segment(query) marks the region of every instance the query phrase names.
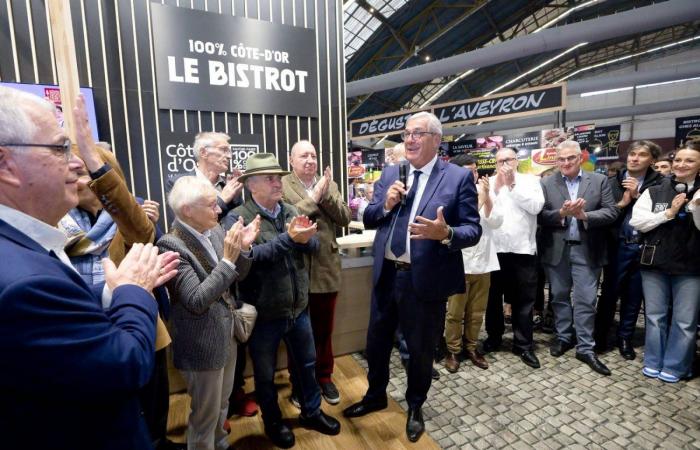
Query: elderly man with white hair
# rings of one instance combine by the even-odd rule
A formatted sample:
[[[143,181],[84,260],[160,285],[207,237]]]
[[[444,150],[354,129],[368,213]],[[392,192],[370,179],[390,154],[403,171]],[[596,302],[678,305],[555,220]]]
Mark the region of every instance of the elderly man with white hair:
[[[228,177],[224,174],[229,170],[232,156],[229,142],[230,138],[227,134],[218,132],[201,132],[196,135],[193,147],[196,163],[195,171],[170,178],[166,183],[166,191],[170,191],[177,180],[182,176],[194,176],[208,181],[217,190],[217,202],[220,209],[218,216],[219,220],[223,219],[228,212],[240,204],[243,185],[238,180],[239,171],[235,171]]]
[[[177,217],[170,232],[157,241],[160,249],[180,252],[179,274],[167,284],[172,304],[170,318],[174,366],[183,373],[192,400],[187,432],[188,449],[224,450],[229,447],[224,424],[227,417],[229,396],[232,390],[237,351],[234,333],[235,286],[231,286],[246,276],[251,266],[250,247],[259,232],[259,219],[254,220],[245,228],[239,220],[225,235],[218,221],[217,191],[208,181],[198,177],[182,177],[176,181],[168,197],[169,204]]]
[[[173,269],[151,244],[135,244],[118,267],[108,259],[104,260],[105,286],[88,286],[72,265],[64,250],[67,238],[55,225],[78,201],[77,172],[84,165],[71,152],[71,144],[66,132],[57,122],[53,105],[36,96],[6,87],[0,87],[0,253],[6,261],[0,273],[0,382],[3,388],[0,428],[3,448],[118,449],[150,447],[150,437],[140,410],[138,391],[149,379],[154,365],[155,328],[158,306],[149,291],[175,273]],[[101,305],[106,296],[111,298],[111,308],[105,311]],[[76,133],[78,148],[87,145],[80,133]],[[45,415],[56,411],[47,422]],[[41,424],[41,432],[37,433],[37,424]]]
[[[245,203],[233,211],[249,223],[259,216],[261,232],[252,251],[253,265],[247,278],[239,286],[241,300],[257,307],[258,317],[249,342],[250,353],[253,364],[256,395],[262,412],[265,432],[275,445],[282,448],[291,448],[295,443],[295,436],[283,420],[279,406],[274,378],[278,347],[284,340],[291,362],[290,370],[294,375],[294,382],[298,390],[301,410],[299,424],[327,435],[337,435],[340,431],[340,422],[321,411],[320,389],[315,375],[316,355],[308,308],[309,276],[305,256],[318,250],[317,225],[306,216],[300,215],[294,206],[283,201],[283,185],[281,177],[289,173],[281,168],[274,154],[260,153],[248,157],[245,173],[241,177],[250,193]]]
[[[545,203],[538,220],[542,227],[541,258],[551,284],[552,302],[557,336],[549,351],[553,357],[559,357],[576,345],[576,358],[585,363],[595,372],[607,376],[612,373],[594,354],[595,341],[593,336],[598,282],[602,267],[607,263],[606,246],[607,227],[613,223],[619,214],[606,176],[581,170],[582,157],[579,143],[567,139],[557,147],[556,163],[560,173],[541,180]]]

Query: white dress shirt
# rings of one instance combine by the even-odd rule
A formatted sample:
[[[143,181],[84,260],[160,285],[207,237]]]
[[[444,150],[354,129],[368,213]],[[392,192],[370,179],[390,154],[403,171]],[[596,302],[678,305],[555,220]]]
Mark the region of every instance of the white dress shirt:
[[[0,219],[6,222],[36,242],[48,252],[53,251],[59,260],[77,273],[68,256],[65,251],[65,246],[67,242],[67,238],[64,233],[57,228],[15,209],[0,204]],[[103,309],[107,309],[111,306],[112,300],[112,293],[107,284],[105,283],[102,293],[101,301]]]
[[[633,207],[632,216],[629,223],[633,227],[640,232],[645,233],[673,219],[669,219],[666,215],[664,209],[656,212],[652,211],[652,199],[647,188],[641,195]],[[691,212],[695,226],[700,230],[700,208],[695,206],[694,201],[700,198],[700,189],[694,195],[692,200],[687,205],[688,212]],[[670,208],[670,203],[666,208]]]
[[[544,197],[539,178],[533,175],[515,172],[515,184],[512,190],[505,186],[501,187],[499,194],[495,193],[496,175],[489,178],[492,197],[497,198],[502,208],[504,216],[502,226],[493,231],[493,238],[498,253],[510,253],[535,255],[537,250],[536,240],[537,216],[544,206]]]
[[[493,238],[493,231],[502,226],[504,217],[503,214],[502,202],[503,196],[496,198],[492,197],[493,206],[489,216],[485,217],[485,207],[483,206],[479,209],[480,217],[480,223],[482,227],[482,235],[477,245],[462,249],[463,262],[464,266],[464,273],[473,275],[489,273],[495,271],[500,270],[500,266],[498,260],[496,247]],[[481,186],[477,186],[478,190],[481,191]]]
[[[418,184],[414,199],[412,203],[408,224],[414,223],[415,216],[429,178],[437,160],[437,154],[433,159],[420,169],[416,169],[411,165],[409,165],[409,172],[407,178],[407,182],[406,191],[409,191],[414,181],[414,171],[419,170],[421,174],[418,180]],[[406,234],[406,251],[403,255],[395,256],[391,250],[391,240],[393,233],[393,223],[388,238],[385,249],[385,258],[399,261],[407,263],[411,263],[410,256],[410,234],[407,227]]]
[[[203,233],[198,232],[198,231],[183,221],[180,221],[180,224],[193,235],[204,248],[207,252],[214,267],[218,262],[218,257],[214,248],[210,240],[211,230],[207,230]],[[235,270],[236,267],[234,263],[226,258],[221,259]]]

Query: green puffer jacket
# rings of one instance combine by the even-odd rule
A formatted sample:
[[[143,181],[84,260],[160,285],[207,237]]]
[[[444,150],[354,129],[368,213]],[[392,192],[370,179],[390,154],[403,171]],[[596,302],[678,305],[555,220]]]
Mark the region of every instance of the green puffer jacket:
[[[297,244],[291,239],[286,231],[286,225],[298,214],[294,206],[280,201],[281,210],[275,220],[257,205],[253,200],[249,199],[246,203],[236,208],[233,212],[244,219],[246,225],[259,214],[261,218],[261,230],[251,251],[253,263],[248,276],[238,284],[240,300],[255,306],[258,312],[258,322],[286,318],[297,318],[308,306],[308,294],[309,286],[308,269],[305,265],[304,253],[317,251],[319,244],[316,235],[306,244]]]

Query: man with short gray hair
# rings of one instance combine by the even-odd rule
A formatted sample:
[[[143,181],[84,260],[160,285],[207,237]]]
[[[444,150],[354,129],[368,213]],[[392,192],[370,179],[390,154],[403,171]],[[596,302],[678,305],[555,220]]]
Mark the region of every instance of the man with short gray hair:
[[[335,404],[340,403],[340,395],[331,378],[334,366],[332,339],[336,303],[341,284],[341,259],[336,237],[337,228],[348,226],[351,219],[351,212],[333,179],[330,167],[326,167],[322,176],[318,177],[318,164],[316,150],[312,143],[302,139],[294,144],[290,152],[290,162],[292,173],[282,177],[283,198],[300,212],[315,222],[318,228],[319,251],[305,256],[309,278],[309,311],[316,352],[316,377],[321,389],[321,394],[328,403]],[[293,400],[298,393],[293,379]]]
[[[551,284],[552,302],[557,336],[550,349],[550,354],[558,358],[576,345],[576,358],[585,363],[594,371],[606,376],[612,373],[594,354],[595,341],[593,337],[597,288],[602,267],[607,263],[606,240],[607,227],[617,218],[618,212],[607,177],[598,173],[582,171],[581,167],[582,157],[578,142],[567,140],[557,146],[556,163],[560,173],[541,180],[545,201],[539,220],[542,227],[541,258]]]
[[[38,97],[12,88],[0,87],[0,254],[7,261],[0,272],[0,384],[3,388],[0,428],[3,448],[41,449],[45,448],[104,449],[151,448],[150,437],[141,410],[138,391],[150,378],[154,363],[155,328],[158,306],[150,291],[168,276],[159,276],[160,269],[174,276],[152,245],[135,244],[117,269],[112,261],[104,259],[106,288],[88,286],[72,265],[64,250],[67,237],[55,226],[67,212],[78,204],[77,173],[84,165],[71,151],[71,143],[65,130],[59,127],[53,105]],[[113,307],[104,311],[101,301],[108,296]],[[76,132],[78,148],[88,143]],[[45,420],[46,413],[55,412],[50,420]]]
[[[229,170],[232,156],[229,142],[230,138],[227,134],[218,132],[200,132],[195,138],[193,146],[196,163],[194,172],[176,175],[168,179],[166,183],[166,191],[169,192],[178,178],[184,175],[196,176],[208,180],[218,192],[217,202],[220,208],[219,218],[220,222],[229,211],[241,204],[241,196],[243,185],[238,180],[239,173],[235,172],[227,178],[223,175]]]

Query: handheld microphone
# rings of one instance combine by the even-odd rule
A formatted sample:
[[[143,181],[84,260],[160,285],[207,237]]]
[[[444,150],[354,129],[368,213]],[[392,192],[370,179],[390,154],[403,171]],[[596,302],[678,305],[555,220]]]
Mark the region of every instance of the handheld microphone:
[[[688,186],[686,183],[678,182],[677,182],[674,187],[675,191],[680,194],[681,193],[687,193],[688,191]]]
[[[399,181],[403,182],[404,187],[405,189],[407,184],[408,170],[408,165],[405,163],[401,163],[399,166]],[[401,195],[401,205],[404,206],[406,205],[406,197],[405,195]]]

